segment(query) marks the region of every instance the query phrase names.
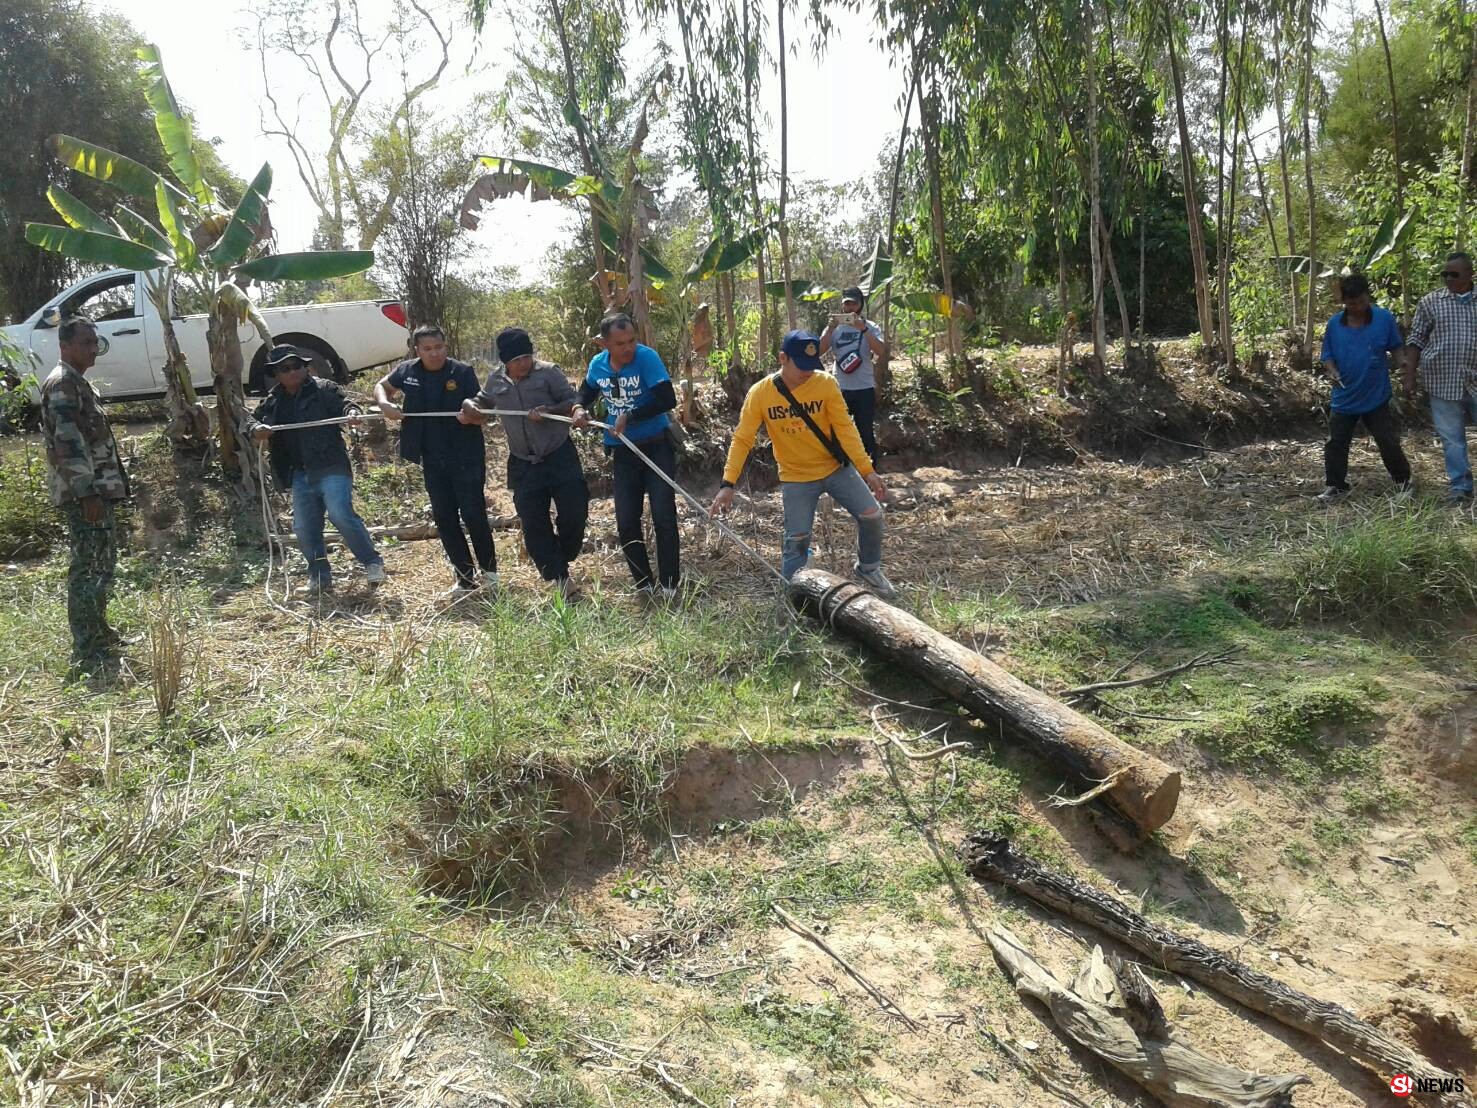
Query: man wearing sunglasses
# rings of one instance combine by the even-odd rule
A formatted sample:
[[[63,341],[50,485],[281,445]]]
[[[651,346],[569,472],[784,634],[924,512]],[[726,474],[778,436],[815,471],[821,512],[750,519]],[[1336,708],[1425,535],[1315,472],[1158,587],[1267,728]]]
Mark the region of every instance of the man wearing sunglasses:
[[[368,583],[376,586],[385,580],[384,564],[367,529],[352,506],[352,475],[341,424],[277,432],[276,426],[358,415],[335,383],[313,377],[299,349],[289,345],[276,345],[267,353],[266,372],[275,376],[275,385],[247,421],[247,430],[256,441],[269,443],[271,468],[279,485],[292,492],[294,532],[308,567],[309,579],[296,593],[311,600],[332,592],[332,576],[324,536],[324,515],[336,526],[357,561],[365,567]]]
[[[1418,371],[1429,400],[1432,420],[1442,443],[1445,466],[1450,484],[1450,502],[1470,506],[1473,498],[1473,480],[1466,438],[1466,422],[1477,421],[1477,299],[1474,295],[1472,259],[1464,252],[1450,254],[1440,272],[1445,287],[1428,294],[1420,301],[1404,355],[1404,387],[1407,397],[1413,395]]]

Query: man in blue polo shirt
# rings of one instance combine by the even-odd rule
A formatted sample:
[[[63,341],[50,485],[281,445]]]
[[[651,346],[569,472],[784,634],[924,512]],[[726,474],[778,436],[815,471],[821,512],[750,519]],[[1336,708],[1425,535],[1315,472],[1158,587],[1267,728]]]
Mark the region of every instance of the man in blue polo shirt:
[[[1385,466],[1402,494],[1411,488],[1411,470],[1400,444],[1398,427],[1390,405],[1392,394],[1388,355],[1405,345],[1392,312],[1371,304],[1369,281],[1360,273],[1340,277],[1340,297],[1345,309],[1330,319],[1325,330],[1320,358],[1334,385],[1329,422],[1330,435],[1325,448],[1325,488],[1318,499],[1328,502],[1347,494],[1349,486],[1346,481],[1350,443],[1361,420],[1377,444]]]
[[[445,597],[455,600],[470,594],[476,587],[472,554],[468,548],[468,536],[483,574],[484,587],[495,594],[498,584],[495,546],[489,524],[485,494],[485,448],[482,430],[453,418],[439,416],[407,420],[401,426],[400,451],[404,461],[420,464],[433,516],[445,553],[455,572],[456,582]],[[402,363],[377,383],[374,397],[387,421],[398,422],[407,414],[460,411],[464,401],[476,397],[481,386],[473,367],[448,357],[444,332],[434,324],[417,327],[412,336],[416,358]],[[392,393],[404,394],[403,407],[395,405]]]
[[[676,479],[676,454],[668,435],[669,412],[676,407],[676,395],[669,375],[657,351],[639,343],[633,322],[626,314],[612,314],[600,322],[600,339],[603,351],[591,361],[579,397],[580,406],[587,408],[598,398],[603,398],[614,430],[624,435],[670,477]],[[680,540],[674,490],[609,431],[603,440],[613,462],[613,496],[619,541],[638,591],[652,593],[659,579],[663,597],[675,598],[680,577]],[[659,578],[654,577],[642,530],[642,509],[649,498],[656,541]]]

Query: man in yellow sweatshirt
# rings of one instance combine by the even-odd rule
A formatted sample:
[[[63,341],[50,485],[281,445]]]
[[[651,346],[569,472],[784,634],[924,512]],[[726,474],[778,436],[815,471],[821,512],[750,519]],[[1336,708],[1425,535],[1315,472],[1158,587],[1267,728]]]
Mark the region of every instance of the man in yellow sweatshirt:
[[[856,519],[858,528],[858,558],[853,570],[856,579],[885,598],[896,594],[881,568],[883,514],[879,501],[886,498],[886,486],[875,472],[835,379],[821,372],[820,337],[798,329],[785,336],[779,357],[781,370],[757,382],[748,392],[727,456],[722,482],[709,513],[722,514],[732,505],[734,490],[762,422],[770,437],[782,485],[784,528],[782,573],[787,579],[808,562],[810,534],[821,493],[827,493]]]

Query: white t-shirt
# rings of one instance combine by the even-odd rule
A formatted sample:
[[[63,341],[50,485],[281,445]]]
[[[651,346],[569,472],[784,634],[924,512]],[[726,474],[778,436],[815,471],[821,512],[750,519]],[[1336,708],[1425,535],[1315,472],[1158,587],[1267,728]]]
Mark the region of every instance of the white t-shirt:
[[[876,383],[873,352],[860,328],[847,324],[841,324],[832,332],[832,350],[835,356],[835,376],[842,390],[874,388]],[[859,353],[861,363],[851,372],[844,372],[842,368],[850,356]],[[866,325],[867,331],[881,341],[884,334],[875,322],[867,321]]]

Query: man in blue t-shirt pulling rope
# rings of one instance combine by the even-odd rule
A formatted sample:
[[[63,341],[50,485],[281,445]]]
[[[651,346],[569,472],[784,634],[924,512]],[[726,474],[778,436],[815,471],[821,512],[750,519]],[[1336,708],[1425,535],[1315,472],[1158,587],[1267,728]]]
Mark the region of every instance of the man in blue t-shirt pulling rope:
[[[1358,424],[1362,421],[1375,441],[1385,466],[1402,494],[1411,489],[1411,469],[1401,447],[1397,423],[1391,408],[1392,391],[1388,355],[1405,346],[1393,313],[1371,303],[1369,282],[1361,273],[1342,276],[1338,284],[1344,309],[1328,321],[1319,358],[1334,383],[1329,421],[1329,439],[1325,446],[1325,488],[1318,498],[1328,503],[1348,493],[1347,473],[1350,445]]]

